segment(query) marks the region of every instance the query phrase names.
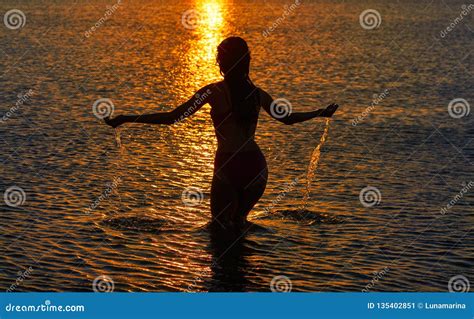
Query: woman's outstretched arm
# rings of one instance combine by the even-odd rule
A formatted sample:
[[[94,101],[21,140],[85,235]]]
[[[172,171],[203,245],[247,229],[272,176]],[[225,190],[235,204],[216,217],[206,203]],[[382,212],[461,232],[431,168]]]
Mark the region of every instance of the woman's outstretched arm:
[[[135,123],[158,124],[170,125],[181,121],[195,113],[204,105],[209,102],[209,97],[212,93],[209,85],[197,91],[195,95],[187,101],[173,110],[168,112],[162,112],[149,114],[135,115],[120,115],[113,118],[103,118],[106,123],[114,128],[125,123]]]
[[[319,109],[314,111],[306,112],[292,112],[290,105],[284,101],[275,100],[265,91],[260,89],[260,97],[262,106],[269,115],[273,118],[285,124],[289,125],[306,121],[312,119],[316,117],[331,117],[335,112],[339,106],[336,104],[331,104],[324,109]]]

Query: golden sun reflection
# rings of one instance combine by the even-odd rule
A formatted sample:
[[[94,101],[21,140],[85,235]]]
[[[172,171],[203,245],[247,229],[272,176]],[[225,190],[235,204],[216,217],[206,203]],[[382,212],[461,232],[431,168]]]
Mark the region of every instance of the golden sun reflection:
[[[212,82],[220,80],[221,76],[215,62],[216,54],[216,49],[219,43],[224,39],[226,26],[225,17],[227,13],[225,4],[225,0],[197,0],[195,6],[198,17],[196,21],[195,28],[191,31],[194,37],[186,44],[187,50],[184,56],[183,72],[186,74],[185,78],[185,82],[181,84],[188,97],[199,88]]]
[[[172,89],[178,105],[192,97],[198,89],[222,79],[216,61],[217,46],[225,37],[228,32],[228,22],[227,0],[195,0],[193,8],[187,11],[193,14],[192,18],[188,21],[193,28],[183,28],[185,33],[183,39],[185,39],[175,50],[175,68],[171,71],[173,75],[173,84]],[[215,134],[210,115],[210,105],[205,105],[189,119],[178,125],[170,127],[171,134],[177,137],[177,142],[174,146],[175,151],[179,154],[176,164],[180,168],[180,172],[184,171],[183,180],[184,185],[201,185],[212,181],[213,161],[214,155],[217,145]],[[207,207],[201,213],[207,220],[209,212]],[[186,268],[186,263],[181,266]]]
[[[215,57],[216,47],[223,39],[222,33],[224,25],[224,21],[222,9],[222,3],[218,0],[208,0],[200,2],[201,20],[198,29],[200,37],[198,44],[202,46],[204,50],[203,58],[211,63]]]
[[[201,24],[202,24],[209,28],[215,28],[217,29],[221,27],[224,21],[222,13],[222,2],[218,0],[204,0],[199,3],[200,11],[205,15],[202,17]]]
[[[180,47],[178,66],[174,77],[176,93],[181,102],[190,98],[199,88],[222,79],[216,61],[217,46],[225,37],[228,29],[226,19],[227,15],[226,0],[196,0],[194,9],[197,14],[196,23],[192,29],[187,29],[186,40]],[[176,160],[178,167],[187,172],[182,176],[184,185],[202,185],[212,180],[213,160],[216,144],[215,134],[210,116],[210,105],[205,105],[202,109],[180,125],[170,127],[183,142],[179,142],[176,146],[180,155]],[[209,266],[190,263],[189,259],[177,259],[174,266],[199,274],[213,274]],[[199,209],[193,206],[192,212],[202,215],[202,220],[208,220],[210,213],[208,207]],[[212,256],[207,252],[197,252],[196,258],[211,260]],[[187,244],[194,247],[199,245],[191,241]]]
[[[188,99],[200,88],[213,82],[220,81],[222,77],[216,64],[216,54],[218,44],[225,38],[227,27],[226,21],[227,13],[226,0],[196,0],[194,9],[197,17],[193,28],[189,30],[189,40],[183,44],[179,68],[175,83],[180,100],[184,101]],[[187,141],[186,147],[191,147],[189,151],[207,155],[212,158],[214,152],[215,142],[214,132],[209,114],[210,106],[204,106],[202,110],[193,115],[193,119],[186,124],[186,135],[193,136],[200,136],[199,140],[191,138]],[[212,166],[212,160],[209,164]]]

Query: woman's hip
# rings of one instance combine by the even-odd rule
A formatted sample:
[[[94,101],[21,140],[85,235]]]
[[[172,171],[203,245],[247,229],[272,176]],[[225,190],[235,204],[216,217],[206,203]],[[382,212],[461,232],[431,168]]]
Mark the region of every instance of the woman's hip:
[[[216,154],[214,170],[214,174],[216,178],[224,179],[237,186],[245,187],[249,184],[251,184],[255,181],[264,179],[266,181],[268,175],[267,164],[264,156],[260,149],[256,149],[251,151],[237,152],[233,153],[227,152],[217,152]]]

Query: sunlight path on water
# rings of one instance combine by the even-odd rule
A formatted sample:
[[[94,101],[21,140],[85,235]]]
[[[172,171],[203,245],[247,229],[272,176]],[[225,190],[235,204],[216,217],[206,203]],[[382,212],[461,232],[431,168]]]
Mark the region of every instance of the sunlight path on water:
[[[175,85],[179,88],[183,99],[187,98],[199,88],[210,83],[221,80],[221,76],[216,65],[216,49],[218,45],[225,37],[228,32],[227,29],[226,17],[228,13],[225,2],[217,0],[203,0],[195,2],[195,10],[198,16],[197,21],[192,25],[192,29],[188,31],[190,36],[189,41],[183,45],[183,50],[184,54],[181,57],[179,71],[176,75],[176,81]]]

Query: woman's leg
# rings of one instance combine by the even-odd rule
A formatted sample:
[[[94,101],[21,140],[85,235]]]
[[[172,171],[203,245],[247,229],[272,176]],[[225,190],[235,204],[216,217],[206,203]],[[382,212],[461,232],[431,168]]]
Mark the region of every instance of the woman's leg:
[[[247,221],[247,217],[250,212],[262,196],[266,188],[267,181],[268,177],[268,171],[266,165],[257,176],[247,185],[244,188],[239,194],[239,204],[238,208],[235,212],[236,214],[233,218],[237,218],[237,222],[241,225],[245,225]]]
[[[212,181],[211,192],[211,208],[212,220],[211,224],[220,228],[225,229],[233,226],[233,221],[232,216],[234,216],[239,206],[239,198],[238,193],[234,186],[228,181],[224,177],[220,177],[216,174],[215,174]]]
[[[240,228],[246,224],[246,217],[264,193],[266,187],[268,175],[267,165],[263,153],[259,150],[254,152],[244,152],[230,155],[216,154],[215,169],[211,191],[211,210],[213,218],[213,223],[223,227]]]

